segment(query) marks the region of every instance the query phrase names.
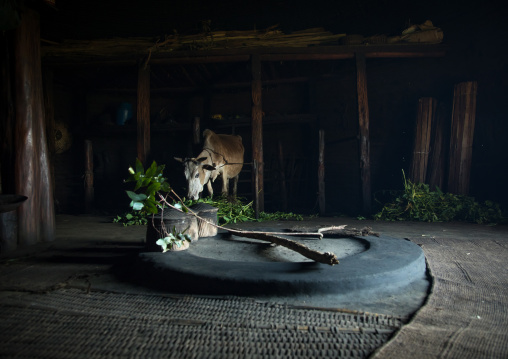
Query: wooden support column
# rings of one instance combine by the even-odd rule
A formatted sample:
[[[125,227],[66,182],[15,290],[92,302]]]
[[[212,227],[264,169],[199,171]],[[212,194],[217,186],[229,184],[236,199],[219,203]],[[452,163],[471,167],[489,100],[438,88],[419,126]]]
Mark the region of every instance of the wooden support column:
[[[371,185],[370,162],[370,149],[369,126],[369,112],[367,88],[366,69],[366,61],[365,54],[361,53],[356,53],[357,83],[358,108],[359,122],[359,143],[360,165],[360,171],[362,191],[363,211],[365,213],[371,213]]]
[[[319,210],[321,215],[324,215],[326,211],[325,192],[325,167],[324,163],[325,141],[325,133],[323,129],[319,129],[319,146],[318,169],[318,196]]]
[[[476,108],[477,82],[464,82],[456,85],[454,89],[454,97],[451,128],[449,173],[448,184],[448,191],[455,194],[468,195],[469,191],[473,139],[475,122]]]
[[[49,156],[46,135],[46,127],[44,115],[42,78],[40,48],[40,23],[38,14],[27,7],[23,13],[21,23],[15,32],[15,95],[16,120],[14,145],[15,143],[15,166],[14,170],[15,184],[17,194],[28,196],[27,201],[18,208],[18,244],[27,245],[42,241],[54,240],[55,226],[53,191],[50,171]]]
[[[418,102],[418,106],[416,124],[410,173],[410,179],[415,183],[425,183],[427,171],[430,148],[431,134],[432,125],[435,114],[437,101],[435,99],[427,97],[428,98],[420,98]]]
[[[138,158],[144,165],[150,152],[150,67],[143,62],[140,66],[138,70],[137,102],[137,154]]]
[[[262,98],[261,65],[260,59],[259,55],[252,55],[251,58],[252,84],[252,177],[254,201],[254,206],[256,217],[259,218],[259,213],[264,210],[263,169],[264,171],[263,156],[263,140],[262,131],[263,131]]]
[[[91,140],[85,140],[84,144],[85,160],[85,176],[84,180],[85,184],[85,213],[89,213],[93,210],[94,194],[94,188],[93,165],[93,148]]]
[[[444,191],[445,166],[448,153],[448,149],[445,146],[445,138],[448,138],[449,134],[449,121],[447,121],[449,113],[442,102],[437,104],[436,112],[432,126],[432,131],[429,160],[426,181],[432,190],[435,190],[437,186]]]

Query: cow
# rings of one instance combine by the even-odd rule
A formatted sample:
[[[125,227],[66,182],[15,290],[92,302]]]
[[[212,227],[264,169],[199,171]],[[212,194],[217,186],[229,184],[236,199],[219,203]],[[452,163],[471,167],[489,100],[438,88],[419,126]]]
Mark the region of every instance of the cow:
[[[187,182],[188,187],[187,198],[197,200],[206,183],[210,196],[213,196],[212,182],[220,175],[222,176],[222,195],[229,196],[229,180],[234,179],[233,191],[233,195],[236,196],[238,179],[239,174],[243,166],[244,156],[244,149],[241,136],[233,135],[217,134],[207,128],[203,133],[204,141],[203,148],[201,152],[197,157],[184,159],[173,157],[184,165],[184,172]]]

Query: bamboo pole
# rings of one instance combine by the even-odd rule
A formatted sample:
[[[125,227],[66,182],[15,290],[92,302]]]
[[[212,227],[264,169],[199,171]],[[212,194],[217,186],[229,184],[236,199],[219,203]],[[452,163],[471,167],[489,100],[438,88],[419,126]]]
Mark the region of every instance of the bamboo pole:
[[[432,131],[430,149],[427,172],[426,183],[428,183],[431,189],[434,190],[438,187],[444,190],[445,166],[445,162],[448,152],[444,142],[448,132],[447,130],[446,111],[442,102],[437,104],[436,112],[432,126]]]

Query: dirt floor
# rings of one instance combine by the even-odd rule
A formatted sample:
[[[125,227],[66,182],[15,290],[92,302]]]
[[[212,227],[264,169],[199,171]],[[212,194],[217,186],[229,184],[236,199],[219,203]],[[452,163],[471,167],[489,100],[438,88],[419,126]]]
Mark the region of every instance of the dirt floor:
[[[416,296],[395,298],[395,302],[414,301],[405,308],[397,310],[398,305],[368,307],[364,303],[351,301],[333,307],[333,300],[307,298],[305,304],[306,313],[318,313],[311,308],[326,307],[321,313],[351,315],[351,320],[365,321],[369,318],[384,318],[373,330],[384,337],[377,337],[369,331],[371,327],[361,327],[357,324],[348,341],[369,342],[368,349],[359,349],[348,344],[341,347],[331,343],[339,337],[332,337],[326,347],[339,351],[320,352],[319,357],[332,357],[340,353],[354,357],[399,358],[407,357],[422,358],[442,357],[451,358],[504,358],[508,356],[508,330],[505,324],[508,318],[508,230],[507,226],[489,226],[461,223],[433,223],[361,221],[346,217],[309,218],[303,223],[310,226],[346,225],[357,228],[368,226],[375,231],[392,237],[408,239],[422,248],[428,264],[431,281],[429,288],[419,287]],[[56,241],[18,250],[2,256],[0,267],[0,306],[2,310],[2,333],[0,337],[0,354],[4,357],[75,357],[76,352],[62,352],[63,339],[58,344],[42,345],[60,334],[51,333],[51,326],[72,312],[70,336],[88,333],[81,339],[83,346],[72,344],[85,357],[150,357],[150,344],[154,340],[148,335],[140,345],[128,353],[119,348],[111,348],[106,352],[85,346],[101,342],[105,348],[116,340],[110,328],[99,327],[105,332],[98,339],[81,327],[75,327],[84,314],[77,314],[69,298],[76,298],[75,289],[89,296],[81,298],[84,308],[94,301],[99,301],[101,293],[108,293],[125,301],[126,295],[137,295],[143,298],[166,298],[173,294],[131,283],[118,275],[117,268],[123,268],[142,251],[146,228],[142,227],[124,227],[112,223],[108,217],[58,215],[57,220],[57,236]],[[238,351],[225,352],[232,339],[223,338],[217,341],[222,351],[212,353],[208,343],[197,345],[192,355],[188,346],[166,348],[161,343],[159,356],[168,358],[167,349],[177,353],[179,357],[273,357],[274,353],[280,356],[309,357],[309,352],[301,352],[301,347],[313,348],[310,337],[300,338],[303,318],[298,327],[297,335],[288,334],[288,345],[275,337],[264,337],[258,341],[271,350],[247,349],[247,343]],[[263,313],[267,313],[277,306],[277,311],[294,309],[296,303],[277,296],[276,305],[267,298],[256,298],[258,305],[269,305]],[[250,323],[243,335],[238,327],[232,335],[239,335],[249,343],[257,342],[252,337],[256,330],[268,330]],[[33,320],[44,313],[39,326],[36,320],[31,333],[23,324],[23,315]],[[224,298],[227,303],[249,306],[237,298]],[[226,316],[231,308],[216,309],[217,318]],[[247,223],[240,226],[245,229],[259,228],[260,223]],[[217,335],[217,330],[200,334],[204,339]],[[291,226],[289,222],[276,222],[274,226],[280,228]],[[98,317],[103,319],[113,312],[104,310]],[[110,317],[125,320],[127,313]],[[314,331],[322,341],[325,332]],[[269,330],[284,333],[272,324]],[[338,332],[337,328],[330,324],[330,333]],[[171,322],[173,329],[184,324]],[[147,329],[139,329],[136,340],[141,340],[139,334]],[[67,296],[68,302],[63,301],[62,296]],[[44,347],[47,353],[38,352]],[[279,318],[277,323],[285,323]],[[318,325],[313,328],[326,328]]]

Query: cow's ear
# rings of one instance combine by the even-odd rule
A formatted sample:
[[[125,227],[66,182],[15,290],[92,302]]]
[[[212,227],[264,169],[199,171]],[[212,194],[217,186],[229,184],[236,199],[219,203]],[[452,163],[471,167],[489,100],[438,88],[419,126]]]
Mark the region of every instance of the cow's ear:
[[[182,163],[185,161],[181,158],[174,157],[175,160]]]
[[[206,160],[208,158],[206,157],[202,157],[197,159],[198,162],[202,162]]]
[[[216,170],[216,167],[214,166],[208,165],[206,164],[202,166],[203,169],[212,171]]]

